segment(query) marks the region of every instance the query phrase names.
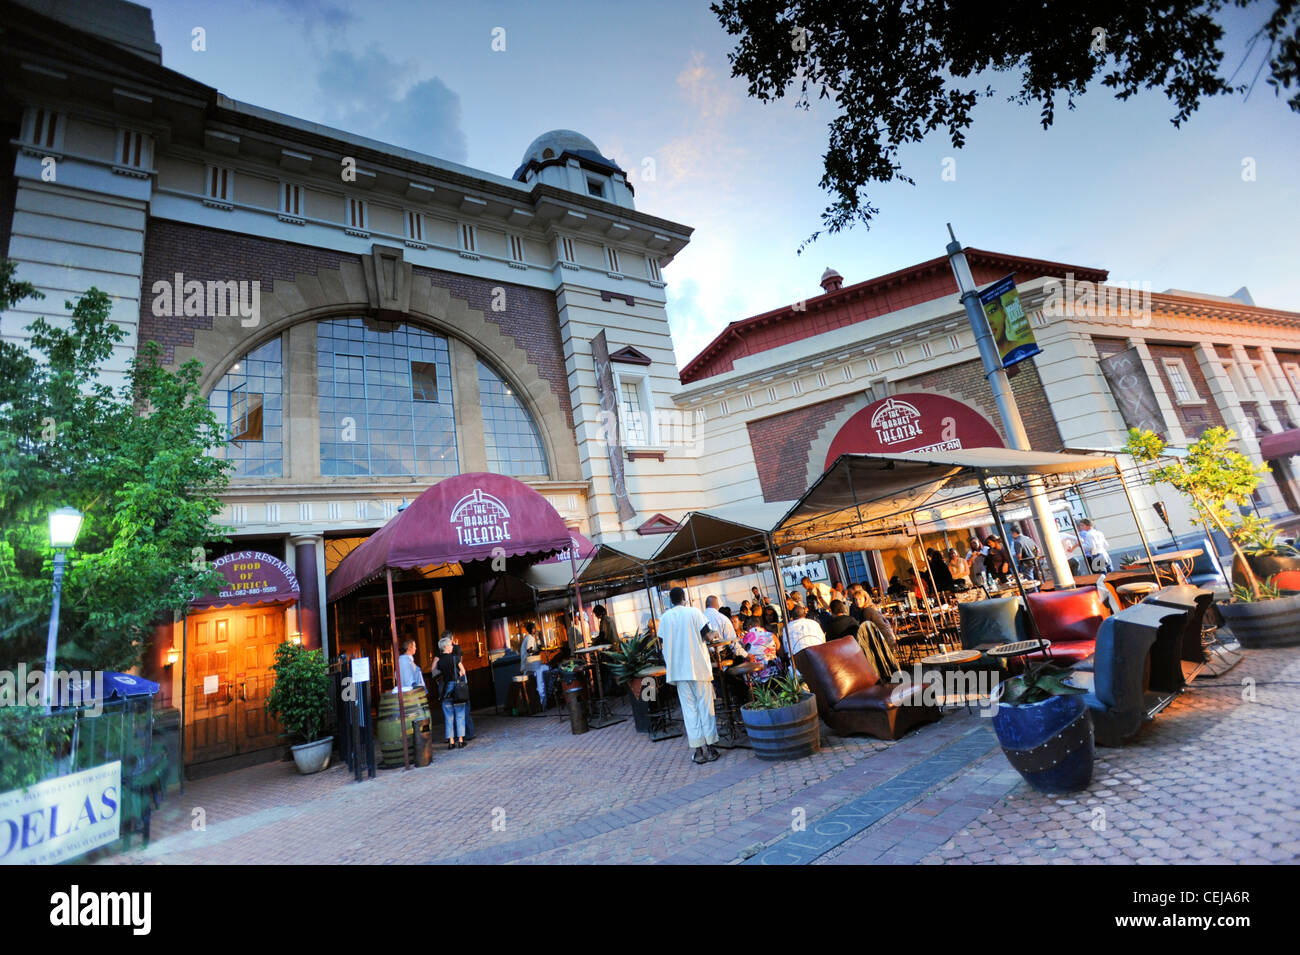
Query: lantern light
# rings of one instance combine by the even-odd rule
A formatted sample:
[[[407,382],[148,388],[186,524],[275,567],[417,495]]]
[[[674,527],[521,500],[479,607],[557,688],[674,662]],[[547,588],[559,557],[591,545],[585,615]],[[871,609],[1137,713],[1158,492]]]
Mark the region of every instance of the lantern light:
[[[73,546],[78,536],[83,520],[82,513],[71,507],[63,507],[51,513],[49,520],[51,545],[54,549],[65,549]]]

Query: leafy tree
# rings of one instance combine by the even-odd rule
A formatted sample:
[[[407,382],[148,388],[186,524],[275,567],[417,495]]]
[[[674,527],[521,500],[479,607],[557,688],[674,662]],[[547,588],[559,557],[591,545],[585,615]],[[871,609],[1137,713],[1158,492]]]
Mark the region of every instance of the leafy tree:
[[[127,670],[138,663],[148,631],[169,611],[183,609],[195,594],[212,588],[217,576],[204,561],[202,543],[225,538],[212,521],[221,506],[217,496],[226,486],[229,463],[208,453],[224,446],[224,435],[197,386],[202,365],[192,360],[173,373],[162,367],[157,343],[143,343],[131,363],[127,383],[115,392],[100,380],[99,370],[126,334],[109,319],[111,300],[95,287],[67,305],[72,314],[66,329],[37,318],[29,327],[31,351],[12,343],[0,343],[0,667],[43,661],[52,594],[52,553],[47,535],[50,511],[69,504],[86,515],[63,583],[57,663],[63,667]],[[28,283],[13,282],[13,263],[0,262],[0,310],[37,293]]]
[[[1042,127],[1051,126],[1061,96],[1070,110],[1095,78],[1123,101],[1144,89],[1161,89],[1177,108],[1171,122],[1180,127],[1206,97],[1250,91],[1261,72],[1277,93],[1298,87],[1287,103],[1300,113],[1300,1],[1286,0],[1260,4],[1245,0],[1092,0],[1087,5],[1009,0],[995,4],[954,3],[949,0],[804,0],[720,0],[710,6],[729,35],[740,37],[730,58],[733,75],[749,80],[749,95],[765,102],[783,98],[793,85],[798,91],[796,105],[806,109],[811,96],[831,100],[839,112],[831,123],[821,186],[834,200],[823,213],[824,228],[833,233],[877,214],[863,188],[869,183],[914,182],[898,164],[898,149],[943,129],[956,149],[963,145],[977,100],[995,95],[993,87],[975,81],[989,70],[1019,75],[1019,87],[1008,99],[1026,105],[1037,104]],[[1264,8],[1265,18],[1237,71],[1225,78],[1221,75],[1223,30],[1215,17],[1231,6]],[[1251,82],[1234,82],[1253,60],[1259,61]]]
[[[1165,461],[1150,471],[1150,483],[1168,483],[1184,495],[1203,519],[1217,527],[1227,537],[1247,579],[1249,590],[1255,600],[1261,597],[1260,584],[1247,559],[1242,545],[1265,530],[1266,523],[1254,516],[1244,517],[1237,507],[1248,505],[1262,475],[1271,472],[1266,465],[1256,466],[1248,457],[1228,447],[1237,435],[1230,428],[1214,427],[1206,430],[1197,441],[1189,446],[1186,458],[1164,458],[1166,443],[1151,430],[1130,429],[1128,442],[1124,450],[1141,464]]]

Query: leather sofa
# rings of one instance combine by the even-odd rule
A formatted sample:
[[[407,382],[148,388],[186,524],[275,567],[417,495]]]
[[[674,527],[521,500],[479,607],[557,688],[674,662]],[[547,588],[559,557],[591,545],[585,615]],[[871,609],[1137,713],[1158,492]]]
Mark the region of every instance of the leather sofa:
[[[1159,706],[1163,699],[1161,694],[1148,692],[1147,682],[1153,647],[1160,643],[1179,643],[1189,611],[1148,603],[1138,603],[1101,622],[1097,636],[1090,691],[1085,696],[1085,702],[1091,712],[1097,745],[1118,746],[1136,734],[1146,721],[1149,713]],[[1079,674],[1076,679],[1088,683],[1088,674]]]
[[[1102,623],[1110,614],[1095,586],[1028,594],[1026,598],[1040,637],[1051,642],[1050,659],[1061,666],[1075,666],[1082,663],[1093,654],[1097,635]],[[1046,655],[1040,653],[1029,656],[1028,660],[1041,660]]]
[[[883,681],[854,640],[840,639],[803,649],[795,655],[794,664],[816,697],[819,715],[836,734],[841,736],[862,733],[881,739],[896,740],[916,726],[939,720],[942,714],[938,706],[922,705],[923,686],[909,685],[901,687]]]

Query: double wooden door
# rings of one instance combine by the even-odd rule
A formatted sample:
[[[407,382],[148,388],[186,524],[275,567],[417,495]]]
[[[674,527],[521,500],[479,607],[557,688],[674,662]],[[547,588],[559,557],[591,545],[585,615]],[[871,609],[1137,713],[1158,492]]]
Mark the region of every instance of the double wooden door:
[[[275,746],[280,740],[281,726],[265,712],[265,702],[275,679],[271,669],[276,647],[285,639],[283,606],[218,609],[189,617],[187,628],[186,681],[186,762],[199,763]]]

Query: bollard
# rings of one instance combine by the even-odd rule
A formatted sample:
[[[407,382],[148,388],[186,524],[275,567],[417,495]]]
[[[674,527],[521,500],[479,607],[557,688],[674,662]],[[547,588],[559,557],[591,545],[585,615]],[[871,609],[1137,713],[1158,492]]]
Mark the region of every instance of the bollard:
[[[580,735],[588,731],[588,726],[586,713],[582,698],[583,689],[580,685],[564,690],[570,719],[572,735]]]

